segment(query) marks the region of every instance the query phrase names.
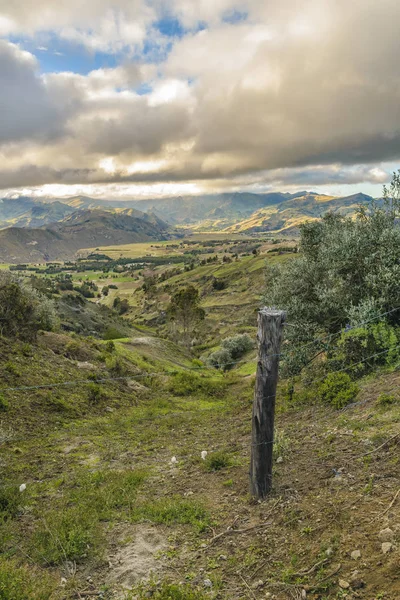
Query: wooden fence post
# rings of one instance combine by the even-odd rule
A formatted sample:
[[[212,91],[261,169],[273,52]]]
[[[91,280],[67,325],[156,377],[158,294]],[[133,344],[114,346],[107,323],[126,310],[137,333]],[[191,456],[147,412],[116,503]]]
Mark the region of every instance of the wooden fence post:
[[[274,427],[275,401],[278,376],[279,359],[283,328],[286,315],[283,311],[271,309],[265,307],[258,312],[258,331],[257,335],[258,349],[258,358],[252,421],[252,439],[250,472],[251,492],[256,499],[263,499],[268,494],[272,486],[272,470]]]

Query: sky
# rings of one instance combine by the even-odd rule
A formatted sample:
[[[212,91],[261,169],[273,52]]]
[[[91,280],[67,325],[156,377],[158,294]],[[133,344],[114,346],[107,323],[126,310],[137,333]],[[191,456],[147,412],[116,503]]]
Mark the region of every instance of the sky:
[[[240,191],[257,192],[307,190],[336,195],[346,195],[360,191],[377,196],[400,164],[400,39],[398,32],[400,4],[397,0],[215,0],[71,0],[62,3],[51,0],[0,0],[0,198],[24,195],[59,197],[83,195],[109,199],[130,199]]]

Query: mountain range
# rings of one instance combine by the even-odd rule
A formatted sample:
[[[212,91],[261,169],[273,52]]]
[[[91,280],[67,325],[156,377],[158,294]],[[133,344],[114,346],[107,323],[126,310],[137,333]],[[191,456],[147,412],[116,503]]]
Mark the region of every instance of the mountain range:
[[[37,263],[45,261],[64,260],[73,259],[77,251],[84,248],[93,248],[103,245],[112,245],[168,239],[170,235],[170,227],[155,215],[143,213],[132,209],[131,214],[119,213],[97,209],[92,210],[88,209],[74,212],[59,222],[38,228],[30,227],[11,227],[0,230],[0,261],[14,263]]]
[[[316,219],[328,211],[349,215],[354,214],[359,204],[367,204],[373,200],[370,196],[360,193],[345,197],[337,197],[319,194],[315,192],[301,191],[293,194],[276,192],[263,194],[241,193],[229,193],[200,196],[184,196],[145,200],[101,200],[83,196],[72,197],[66,199],[21,197],[13,199],[0,199],[0,260],[8,262],[40,262],[44,260],[71,259],[79,249],[101,246],[167,239],[179,229],[198,231],[222,231],[230,233],[253,234],[268,232],[283,234],[297,232],[300,222]]]

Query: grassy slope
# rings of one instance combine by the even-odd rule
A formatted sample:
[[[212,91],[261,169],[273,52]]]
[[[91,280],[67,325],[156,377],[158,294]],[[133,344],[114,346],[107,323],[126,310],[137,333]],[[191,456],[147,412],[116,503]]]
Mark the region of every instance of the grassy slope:
[[[340,412],[321,406],[288,406],[282,392],[278,396],[275,456],[284,459],[274,465],[274,492],[266,502],[256,505],[248,495],[251,405],[255,362],[245,362],[226,376],[197,366],[183,348],[156,336],[150,321],[169,300],[159,283],[159,297],[144,313],[142,292],[131,293],[141,282],[118,275],[119,295],[130,298],[132,313],[142,317],[142,325],[135,324],[133,337],[117,341],[113,352],[105,343],[66,335],[45,334],[35,346],[0,339],[1,388],[127,376],[132,379],[40,389],[0,392],[0,398],[8,402],[8,409],[0,413],[0,460],[3,484],[0,488],[0,600],[70,600],[88,595],[105,599],[153,597],[160,600],[300,598],[302,593],[314,600],[344,599],[397,600],[400,596],[399,565],[400,519],[398,436],[400,432],[400,390],[394,392],[397,402],[385,407],[376,402],[381,393],[400,386],[400,377],[393,372],[366,379],[357,405]],[[167,281],[174,289],[191,283],[199,287],[207,314],[209,346],[238,331],[255,332],[256,309],[263,289],[265,259],[272,263],[291,258],[263,253],[260,257],[244,256],[236,263],[200,266]],[[146,583],[130,595],[121,591],[122,584],[130,585],[153,568],[155,581],[186,582],[189,587],[175,589]],[[394,531],[393,550],[384,556],[377,533],[388,526]],[[212,276],[228,280],[228,288],[217,293],[208,288]],[[339,579],[352,585],[347,592],[339,587]],[[206,463],[199,458],[202,449],[209,452]],[[361,550],[361,559],[351,559],[353,550]],[[189,383],[180,381],[178,373],[187,373]],[[27,490],[18,493],[19,484],[26,483]],[[204,580],[211,580],[212,589],[204,588]]]
[[[183,370],[169,359],[182,353],[169,344],[162,353],[159,346],[128,341],[117,343],[117,353],[124,356],[124,368],[143,376],[147,371],[160,375],[139,379],[147,387],[134,390],[122,382],[102,384],[103,398],[90,402],[86,386],[7,393],[10,409],[3,415],[1,456],[7,488],[27,483],[27,490],[16,497],[23,507],[1,527],[0,583],[7,569],[17,577],[16,564],[25,566],[22,594],[3,598],[75,598],[103,590],[103,598],[116,598],[120,583],[113,578],[118,562],[143,529],[164,539],[164,547],[151,558],[157,578],[188,582],[202,591],[204,579],[211,579],[212,591],[203,597],[234,599],[250,596],[261,600],[268,591],[278,599],[291,598],[305,588],[310,598],[342,598],[338,578],[351,583],[358,598],[396,600],[400,592],[398,550],[383,556],[377,532],[390,525],[399,543],[399,502],[390,506],[398,487],[399,459],[395,441],[381,445],[400,430],[400,403],[382,409],[375,404],[378,394],[400,384],[400,378],[393,374],[365,382],[360,404],[341,413],[318,406],[290,408],[281,397],[278,402],[276,457],[284,458],[275,468],[273,495],[263,504],[254,504],[248,496],[248,470],[250,447],[251,379],[227,375],[225,393],[218,389],[220,378],[206,371],[202,378],[211,385],[211,397],[202,389],[182,397],[169,390],[172,370]],[[93,366],[87,372],[66,356],[69,339],[65,336],[47,336],[28,358],[28,348],[19,344],[1,344],[2,387],[83,378],[93,371],[107,377],[102,344],[80,342],[80,358],[87,358]],[[200,457],[202,449],[219,456],[220,471],[208,471]],[[349,553],[360,549],[361,559],[354,561]],[[178,362],[190,368],[189,359],[183,355]],[[30,577],[35,583],[27,597]],[[60,587],[61,576],[67,579],[66,587]],[[227,526],[233,526],[237,533],[227,533]],[[175,467],[170,462],[172,455],[178,458]],[[335,478],[334,469],[343,473]]]

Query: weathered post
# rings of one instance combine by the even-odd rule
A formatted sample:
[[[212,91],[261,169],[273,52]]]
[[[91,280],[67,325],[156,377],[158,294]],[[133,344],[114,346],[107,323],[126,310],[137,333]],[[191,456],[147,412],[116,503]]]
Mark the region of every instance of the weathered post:
[[[286,314],[282,311],[271,309],[265,307],[258,312],[258,331],[257,335],[258,349],[258,358],[252,421],[252,439],[250,472],[251,490],[252,495],[258,499],[263,499],[270,492],[272,485],[272,466],[273,450],[275,403],[278,374],[279,359],[283,327]]]

